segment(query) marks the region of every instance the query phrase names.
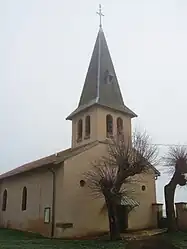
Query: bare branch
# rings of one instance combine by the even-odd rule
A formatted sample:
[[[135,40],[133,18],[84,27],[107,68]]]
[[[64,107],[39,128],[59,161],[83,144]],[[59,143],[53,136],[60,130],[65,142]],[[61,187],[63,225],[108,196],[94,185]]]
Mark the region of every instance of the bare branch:
[[[150,137],[146,133],[134,132],[132,138],[125,139],[124,135],[122,134],[119,136],[111,138],[108,142],[108,157],[102,157],[101,160],[97,161],[93,164],[92,170],[86,173],[87,184],[92,191],[94,195],[98,195],[98,193],[107,194],[111,191],[114,194],[120,193],[121,186],[126,182],[127,178],[144,172],[156,165],[158,153],[157,147],[151,144]]]
[[[84,176],[86,180],[87,184],[87,186],[91,189],[92,193],[93,196],[98,197],[103,197],[103,195],[108,194],[105,192],[110,192],[111,188],[112,188],[116,178],[117,174],[117,167],[111,167],[104,162],[105,161],[100,161],[100,163],[92,165],[92,169],[85,173]]]
[[[137,131],[135,131],[134,133],[133,131],[132,142],[132,147],[136,152],[135,162],[142,162],[146,164],[148,164],[148,166],[152,165],[153,166],[157,166],[159,161],[158,160],[158,147],[155,145],[151,143],[151,139],[149,135],[145,132],[141,133]]]
[[[119,191],[120,187],[125,180],[126,179],[131,176],[142,173],[155,166],[159,162],[157,161],[158,155],[158,151],[157,146],[152,144],[150,138],[146,132],[142,133],[135,131],[132,136],[132,140],[130,137],[126,142],[123,135],[119,137],[113,139],[111,144],[109,144],[109,161],[111,160],[113,164],[117,165],[118,169],[118,175],[115,184],[115,188]]]
[[[157,156],[157,150],[156,146],[151,145],[149,137],[146,133],[141,134],[141,133],[134,132],[132,137],[125,139],[125,136],[122,134],[114,138],[109,139],[107,144],[108,148],[108,155],[103,157],[98,161],[94,162],[91,169],[84,174],[87,184],[93,196],[97,198],[101,197],[105,197],[105,204],[101,209],[101,213],[105,211],[107,207],[108,211],[111,239],[113,235],[116,239],[120,237],[118,222],[117,211],[116,205],[123,205],[127,206],[129,211],[133,209],[134,207],[139,205],[139,203],[131,198],[129,198],[129,191],[132,195],[134,189],[130,189],[124,184],[129,180],[132,184],[132,177],[137,174],[140,174],[146,171],[155,164]]]
[[[171,147],[170,147],[165,157],[163,157],[165,165],[166,166],[171,166],[169,167],[173,170],[173,174],[172,177],[170,181],[167,185],[166,184],[164,190],[165,196],[165,200],[166,210],[168,229],[170,231],[176,231],[177,229],[177,225],[175,217],[174,206],[174,199],[175,191],[177,186],[185,186],[187,182],[185,175],[186,172],[187,174],[187,148],[184,146],[173,146]]]
[[[171,146],[168,151],[166,155],[163,157],[164,165],[167,166],[171,167],[171,170],[173,174],[175,171],[181,174],[187,173],[187,148],[184,146]]]

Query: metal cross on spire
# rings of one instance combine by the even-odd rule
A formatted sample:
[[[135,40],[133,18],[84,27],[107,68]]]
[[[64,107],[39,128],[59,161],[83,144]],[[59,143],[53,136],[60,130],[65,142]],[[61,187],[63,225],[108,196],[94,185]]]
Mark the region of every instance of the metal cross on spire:
[[[102,25],[102,16],[104,16],[104,14],[102,12],[101,7],[101,3],[99,6],[99,12],[95,12],[100,16],[100,24],[99,26],[101,29]]]

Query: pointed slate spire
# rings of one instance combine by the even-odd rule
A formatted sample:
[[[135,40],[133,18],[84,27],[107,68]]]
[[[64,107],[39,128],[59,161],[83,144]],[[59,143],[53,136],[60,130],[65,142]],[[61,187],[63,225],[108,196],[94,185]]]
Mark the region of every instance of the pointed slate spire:
[[[124,113],[132,117],[136,117],[137,115],[127,107],[124,104],[124,103],[118,82],[112,61],[107,44],[102,27],[100,27],[94,48],[89,66],[84,85],[80,99],[79,104],[77,109],[66,118],[71,120],[73,116],[94,105],[98,105],[116,110]]]

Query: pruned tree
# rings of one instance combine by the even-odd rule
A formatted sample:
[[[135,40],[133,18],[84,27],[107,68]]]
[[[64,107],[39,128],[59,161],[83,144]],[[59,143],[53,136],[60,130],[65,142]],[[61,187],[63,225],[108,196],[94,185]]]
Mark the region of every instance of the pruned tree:
[[[96,197],[104,197],[108,213],[109,222],[110,230],[110,236],[111,240],[115,240],[120,239],[120,234],[118,218],[117,213],[117,207],[121,202],[122,197],[127,194],[127,190],[123,188],[125,182],[131,178],[132,176],[146,172],[157,163],[157,159],[158,151],[156,146],[151,144],[150,137],[145,133],[136,132],[135,130],[131,138],[125,139],[123,134],[113,137],[107,141],[108,155],[93,163],[91,170],[85,173],[85,178],[86,178],[88,187],[90,188],[92,193]]]
[[[172,146],[174,147],[170,147],[167,153],[164,158],[165,165],[169,167],[172,174],[172,176],[170,182],[164,187],[165,201],[166,211],[167,221],[168,231],[172,232],[177,230],[177,226],[176,222],[174,204],[174,200],[175,192],[177,185],[182,186],[186,185],[187,181],[186,180],[185,175],[187,172],[187,148],[184,146]]]

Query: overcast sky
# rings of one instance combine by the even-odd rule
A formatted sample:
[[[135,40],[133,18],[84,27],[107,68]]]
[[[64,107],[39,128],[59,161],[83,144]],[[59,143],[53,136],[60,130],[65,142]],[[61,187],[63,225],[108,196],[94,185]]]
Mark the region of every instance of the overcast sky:
[[[25,163],[64,149],[70,146],[71,138],[71,123],[65,119],[77,106],[98,30],[99,20],[97,13],[99,2],[92,0],[88,1],[82,0],[67,1],[63,0],[0,0],[0,115],[1,119],[0,126],[0,144],[1,154],[0,163],[1,167],[0,171],[3,172]],[[105,16],[103,20],[103,27],[123,95],[125,104],[139,115],[133,122],[133,126],[145,128],[152,137],[154,143],[165,144],[187,144],[187,115],[185,109],[187,102],[186,92],[187,88],[187,0],[121,0],[115,1],[101,0]],[[164,185],[168,180],[167,175],[163,175],[158,181],[158,200],[162,201],[163,197],[162,190]],[[186,200],[187,189],[178,191],[177,200]],[[160,153],[163,154],[167,147],[160,146]]]

